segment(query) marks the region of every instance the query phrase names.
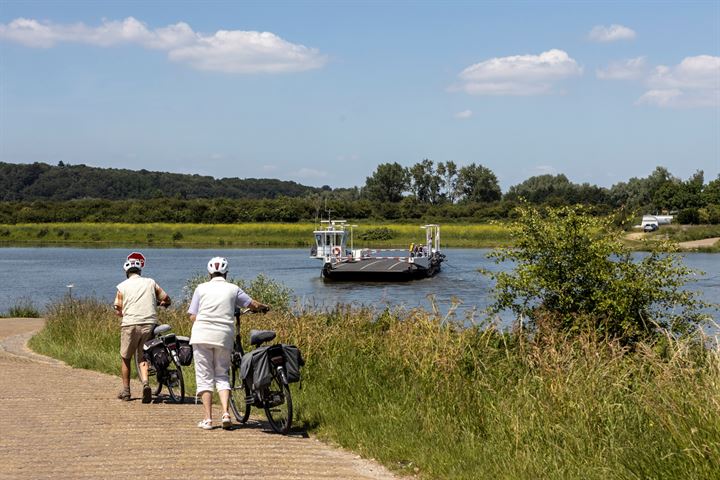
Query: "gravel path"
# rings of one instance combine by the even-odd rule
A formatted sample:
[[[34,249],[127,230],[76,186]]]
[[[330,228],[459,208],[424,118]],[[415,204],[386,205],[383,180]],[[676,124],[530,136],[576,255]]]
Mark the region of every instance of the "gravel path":
[[[142,404],[137,396],[140,392],[139,384],[133,383],[133,401],[121,402],[115,398],[120,386],[120,378],[91,371],[71,368],[63,363],[30,352],[25,345],[28,338],[43,325],[42,319],[0,319],[0,479],[30,478],[77,479],[149,478],[166,479],[188,478],[319,479],[391,479],[396,478],[381,466],[339,449],[330,447],[300,432],[286,437],[270,433],[268,425],[260,419],[230,431],[219,429],[204,432],[195,426],[202,416],[201,405]]]

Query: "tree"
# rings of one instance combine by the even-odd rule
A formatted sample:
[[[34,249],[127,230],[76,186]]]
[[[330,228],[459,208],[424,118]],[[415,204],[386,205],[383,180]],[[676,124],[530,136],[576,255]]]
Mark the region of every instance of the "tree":
[[[556,203],[574,203],[570,198],[573,189],[573,185],[564,174],[553,175],[549,174],[532,176],[521,183],[511,187],[506,195],[506,198],[512,200],[524,199],[531,203],[546,203],[554,199]]]
[[[379,165],[371,177],[366,177],[365,189],[365,193],[369,199],[381,202],[399,202],[402,198],[404,192],[409,188],[409,178],[408,171],[398,163],[387,163]]]
[[[457,181],[457,188],[466,201],[477,202],[490,202],[500,200],[502,195],[497,178],[491,170],[483,166],[474,163],[463,167],[459,170]]]
[[[702,201],[705,206],[713,204],[716,205],[720,205],[720,173],[715,180],[709,182],[703,189],[702,196]]]
[[[442,185],[445,190],[444,196],[450,203],[454,203],[457,193],[457,174],[458,172],[456,164],[452,161],[448,161],[444,163],[440,162],[437,167],[436,173],[442,180]]]
[[[630,343],[659,334],[661,329],[677,334],[688,332],[708,317],[699,311],[706,306],[693,291],[683,288],[693,272],[682,264],[682,257],[654,251],[638,260],[620,240],[622,234],[612,226],[610,219],[588,216],[582,207],[551,208],[545,217],[535,208],[525,205],[518,208],[519,218],[511,225],[516,246],[497,250],[489,256],[497,262],[512,262],[513,270],[485,273],[496,281],[491,311],[512,310],[516,315],[528,318],[534,327],[544,320],[563,331],[572,333],[591,328],[604,335]]]
[[[433,160],[425,159],[422,161],[412,166],[409,171],[411,180],[411,189],[418,201],[422,203],[428,203],[437,204],[440,200],[440,191],[442,187],[442,177],[437,174],[435,170]]]

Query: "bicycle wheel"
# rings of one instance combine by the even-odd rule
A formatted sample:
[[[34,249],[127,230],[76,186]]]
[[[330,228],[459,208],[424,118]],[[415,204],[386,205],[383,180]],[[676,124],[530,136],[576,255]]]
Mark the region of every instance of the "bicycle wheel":
[[[158,383],[156,372],[155,370],[149,362],[147,362],[148,370],[148,383],[152,390],[154,396],[158,396],[162,388],[162,384]],[[134,356],[136,372],[138,380],[142,383],[143,379],[141,378],[140,371],[140,362],[137,355]]]
[[[170,366],[166,372],[165,381],[171,401],[174,403],[184,403],[185,389],[184,379],[180,365],[173,358]]]
[[[293,408],[291,394],[288,384],[282,380],[276,371],[273,375],[270,385],[264,390],[264,407],[266,415],[271,426],[274,431],[281,434],[285,434],[289,431],[292,421]]]
[[[237,365],[232,365],[231,370],[231,379],[230,404],[236,418],[239,423],[246,423],[250,414],[251,405],[246,403],[246,398],[250,396],[251,394],[249,387],[244,383],[240,377],[240,369]]]

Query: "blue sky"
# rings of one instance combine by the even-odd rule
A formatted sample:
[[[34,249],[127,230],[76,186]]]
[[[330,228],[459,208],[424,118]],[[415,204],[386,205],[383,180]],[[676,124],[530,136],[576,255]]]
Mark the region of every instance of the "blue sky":
[[[659,164],[683,179],[702,168],[708,181],[720,174],[720,2],[364,2],[289,2],[285,3],[25,1],[0,0],[0,161],[26,163],[34,161],[205,174],[220,177],[271,177],[333,187],[361,185],[379,163],[396,162],[409,166],[425,158],[465,165],[476,161],[496,172],[503,190],[537,173],[564,173],[573,181],[609,186],[634,176],[646,176]]]

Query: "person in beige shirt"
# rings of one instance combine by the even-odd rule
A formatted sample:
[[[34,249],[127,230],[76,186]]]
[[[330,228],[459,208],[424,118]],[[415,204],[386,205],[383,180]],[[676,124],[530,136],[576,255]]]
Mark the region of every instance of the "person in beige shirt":
[[[139,259],[129,258],[123,266],[127,279],[117,285],[117,291],[114,303],[115,313],[122,318],[120,347],[121,369],[123,388],[118,395],[119,400],[130,401],[130,373],[132,356],[136,354],[140,370],[139,375],[143,383],[142,403],[150,403],[152,396],[152,392],[148,382],[148,367],[143,358],[143,344],[153,337],[153,331],[157,323],[157,304],[166,307],[171,303],[170,298],[165,292],[153,279],[141,277],[142,263]]]

